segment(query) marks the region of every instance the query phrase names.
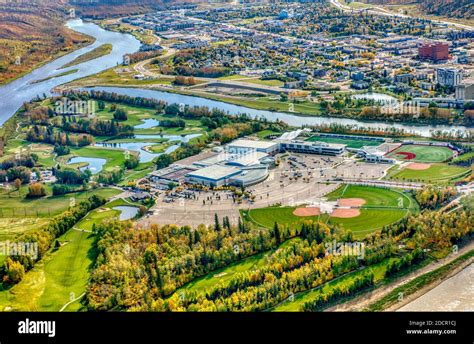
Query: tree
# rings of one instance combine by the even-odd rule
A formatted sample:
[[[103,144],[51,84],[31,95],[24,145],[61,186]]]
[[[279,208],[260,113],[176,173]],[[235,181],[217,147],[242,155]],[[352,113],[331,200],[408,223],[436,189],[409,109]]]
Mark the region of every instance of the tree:
[[[118,108],[114,113],[114,119],[117,120],[122,121],[126,121],[128,119],[126,111],[120,108]]]
[[[274,223],[273,234],[275,238],[276,244],[279,245],[281,244],[281,236],[278,224],[277,225],[277,222]]]
[[[12,260],[11,258],[7,258],[6,261],[4,268],[5,272],[5,274],[3,277],[3,282],[15,284],[21,281],[25,274],[25,270],[23,265],[20,262]]]
[[[215,223],[214,228],[217,232],[220,232],[221,230],[221,228],[219,220],[217,213],[215,213],[214,219]]]
[[[21,180],[22,179],[17,178],[16,180],[15,178],[14,184],[17,191],[20,192],[20,188],[22,183]]]
[[[42,197],[46,195],[46,192],[44,186],[40,183],[34,183],[29,186],[29,190],[27,196],[25,197],[30,198],[35,198]]]

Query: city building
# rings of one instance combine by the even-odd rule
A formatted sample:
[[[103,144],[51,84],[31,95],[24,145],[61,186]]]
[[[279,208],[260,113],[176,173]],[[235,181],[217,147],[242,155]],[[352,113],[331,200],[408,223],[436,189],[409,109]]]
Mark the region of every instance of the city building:
[[[442,86],[447,86],[454,87],[461,83],[462,79],[462,70],[457,69],[453,68],[438,68],[436,71],[436,77],[437,83],[441,85]]]
[[[449,58],[449,45],[446,43],[437,42],[437,43],[424,44],[418,48],[418,57],[423,60],[430,60],[436,62],[450,59]]]
[[[474,100],[474,80],[469,80],[471,81],[466,81],[456,86],[455,92],[455,96],[456,100],[464,100],[462,101],[470,100]]]

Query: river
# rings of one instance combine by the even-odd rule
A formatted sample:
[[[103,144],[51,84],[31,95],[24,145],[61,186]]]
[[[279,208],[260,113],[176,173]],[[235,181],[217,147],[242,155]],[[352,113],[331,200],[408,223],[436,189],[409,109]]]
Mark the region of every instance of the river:
[[[95,38],[96,40],[93,44],[75,51],[46,64],[26,75],[12,82],[0,87],[0,125],[10,118],[21,106],[25,102],[29,101],[37,96],[50,95],[53,88],[61,84],[80,78],[91,75],[115,66],[123,61],[123,55],[138,51],[140,43],[136,38],[131,35],[114,32],[105,30],[93,23],[86,23],[79,19],[75,19],[67,22],[66,26],[78,32],[86,34]],[[99,46],[108,43],[113,45],[112,52],[108,55],[73,66],[59,70],[65,64],[72,61],[77,57],[98,47]],[[79,70],[75,73],[35,83],[34,82],[40,80],[74,69]]]
[[[0,87],[0,125],[13,115],[23,103],[43,94],[50,95],[53,88],[57,86],[104,70],[113,67],[122,62],[123,55],[135,52],[139,49],[140,43],[137,39],[130,35],[105,30],[92,23],[85,23],[81,19],[68,21],[67,26],[72,29],[96,38],[95,43],[57,59],[10,83]],[[307,116],[300,116],[287,113],[258,110],[204,98],[152,90],[133,88],[98,87],[94,88],[127,95],[161,99],[171,103],[182,103],[190,105],[205,106],[212,108],[218,108],[231,114],[245,113],[253,117],[263,117],[271,121],[281,120],[292,126],[331,124],[349,125],[375,129],[397,128],[419,135],[429,137],[434,130],[451,131],[466,131],[467,127],[461,126],[437,125],[414,125],[395,123],[368,121],[329,117]],[[113,49],[111,54],[64,69],[59,70],[63,65],[73,60],[77,57],[105,43],[113,44]],[[44,79],[72,69],[79,69],[76,73],[45,80]],[[43,81],[34,83],[39,80]]]
[[[85,90],[100,90],[135,97],[143,97],[163,100],[169,103],[181,103],[192,106],[206,106],[210,108],[217,108],[232,114],[245,113],[253,117],[265,118],[270,121],[281,120],[292,126],[299,127],[303,125],[338,124],[346,125],[350,125],[367,128],[378,129],[383,129],[392,128],[403,129],[408,132],[427,137],[431,136],[432,131],[438,130],[447,131],[465,131],[469,129],[463,126],[439,125],[416,125],[370,121],[360,121],[352,119],[330,117],[312,116],[301,116],[280,112],[274,112],[266,110],[260,110],[195,96],[184,95],[161,91],[137,88],[117,87],[92,87]]]

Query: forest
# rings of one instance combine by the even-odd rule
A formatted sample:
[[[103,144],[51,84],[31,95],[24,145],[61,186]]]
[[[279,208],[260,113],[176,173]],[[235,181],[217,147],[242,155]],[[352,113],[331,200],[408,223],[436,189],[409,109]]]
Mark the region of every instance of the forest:
[[[324,243],[333,241],[352,242],[352,234],[322,223],[307,222],[299,228],[282,228],[277,225],[271,230],[254,227],[240,223],[234,225],[216,218],[216,224],[208,227],[202,225],[195,229],[170,225],[138,230],[132,223],[109,222],[96,227],[98,256],[87,295],[87,306],[91,310],[169,311],[262,311],[272,307],[285,300],[289,295],[320,286],[340,275],[393,258],[393,262],[389,264],[387,276],[398,273],[424,259],[424,250],[434,251],[449,248],[471,237],[474,230],[473,211],[467,208],[448,213],[426,210],[417,215],[412,215],[365,238],[366,254],[362,260],[354,256],[325,254]],[[184,289],[187,283],[218,269],[267,251],[264,265],[257,269],[236,273],[230,278],[200,292]],[[365,275],[344,290],[334,291],[334,294],[320,296],[324,299],[305,305],[304,310],[315,310],[321,308],[321,303],[336,299],[372,285],[371,275]]]

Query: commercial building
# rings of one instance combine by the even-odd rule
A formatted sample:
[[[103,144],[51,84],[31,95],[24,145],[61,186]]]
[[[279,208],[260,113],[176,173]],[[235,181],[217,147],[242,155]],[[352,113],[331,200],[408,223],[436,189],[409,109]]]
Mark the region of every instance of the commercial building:
[[[280,151],[289,151],[302,153],[315,154],[328,155],[335,156],[343,153],[347,145],[341,144],[333,144],[322,142],[312,142],[296,140],[287,140],[285,141],[280,141]]]
[[[228,153],[233,154],[240,154],[247,153],[251,151],[261,152],[268,154],[274,154],[278,152],[279,146],[278,142],[272,141],[260,141],[243,139],[239,139],[232,142],[227,145],[227,149]]]
[[[419,47],[418,48],[418,57],[423,60],[430,60],[435,62],[439,61],[448,60],[449,58],[449,45],[446,43],[437,42],[439,43],[435,43],[425,44]]]

